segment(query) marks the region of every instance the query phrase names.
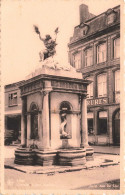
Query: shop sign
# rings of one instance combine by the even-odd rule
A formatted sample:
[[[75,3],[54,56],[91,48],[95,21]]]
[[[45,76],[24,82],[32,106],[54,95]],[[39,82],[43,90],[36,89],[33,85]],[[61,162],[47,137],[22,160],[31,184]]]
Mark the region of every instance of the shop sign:
[[[87,105],[89,106],[96,105],[107,104],[108,102],[108,98],[99,98],[95,99],[87,99]]]

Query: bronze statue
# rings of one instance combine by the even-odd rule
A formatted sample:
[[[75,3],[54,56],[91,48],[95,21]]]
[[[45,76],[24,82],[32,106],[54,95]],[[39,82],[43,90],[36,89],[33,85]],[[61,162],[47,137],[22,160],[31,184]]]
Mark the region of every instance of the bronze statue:
[[[57,33],[59,32],[58,30],[58,26],[55,30],[55,35],[56,35],[55,39],[51,39],[53,38],[48,34],[44,37],[46,38],[42,38],[39,30],[37,26],[34,26],[35,31],[39,36],[40,40],[43,41],[44,44],[46,48],[43,52],[42,54],[41,52],[39,53],[40,57],[41,60],[45,60],[45,59],[55,55],[56,51],[55,46],[56,48],[57,42],[56,44]]]

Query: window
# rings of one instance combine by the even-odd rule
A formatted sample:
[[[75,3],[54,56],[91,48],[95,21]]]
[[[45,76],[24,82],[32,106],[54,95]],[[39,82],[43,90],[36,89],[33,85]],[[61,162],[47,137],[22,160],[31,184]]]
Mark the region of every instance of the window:
[[[116,70],[118,71],[115,71],[115,102],[118,103],[120,102],[120,70]]]
[[[118,71],[115,71],[115,92],[120,92],[120,70],[116,70]]]
[[[76,69],[80,69],[81,67],[81,53],[78,53],[74,55],[74,66]]]
[[[98,76],[97,79],[97,85],[98,93],[98,97],[103,97],[107,96],[107,78],[106,74],[102,74]]]
[[[93,82],[91,83],[87,86],[87,90],[88,98],[93,98]],[[93,77],[87,77],[87,80],[89,80],[93,81]]]
[[[87,113],[88,127],[88,135],[93,135],[94,134],[93,125],[93,119],[94,115],[93,117],[93,112],[89,112]]]
[[[113,13],[109,15],[108,14],[107,21],[108,26],[109,25],[113,23],[115,19],[115,14]]]
[[[100,111],[99,114],[99,118],[98,123],[99,121],[98,126],[98,133],[99,135],[104,134],[108,133],[107,132],[107,111]]]
[[[120,56],[120,38],[118,38],[114,40],[114,58],[119,58]]]
[[[97,63],[100,63],[106,61],[106,43],[104,43],[97,46]]]
[[[92,48],[88,48],[90,49],[86,49],[85,52],[85,67],[90,66],[93,64],[93,53]]]
[[[9,106],[12,106],[17,105],[17,93],[13,93],[9,94]]]

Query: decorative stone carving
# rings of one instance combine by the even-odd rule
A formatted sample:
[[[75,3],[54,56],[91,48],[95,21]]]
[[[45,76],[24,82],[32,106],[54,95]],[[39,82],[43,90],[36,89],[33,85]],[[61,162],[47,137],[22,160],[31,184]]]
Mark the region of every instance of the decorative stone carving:
[[[68,132],[66,126],[67,128],[67,124],[66,113],[62,113],[61,115],[61,119],[60,132],[60,138],[63,139],[67,139],[65,138],[69,139],[71,137]]]
[[[26,85],[21,88],[21,95],[23,95],[31,92],[38,89],[42,89],[43,88],[43,84],[42,81],[38,80],[40,81],[38,81],[31,83],[30,83]]]
[[[68,116],[66,115],[70,113],[71,115],[71,108],[69,102],[64,101],[64,102],[61,103],[60,110],[61,110],[60,113],[61,122],[60,129],[60,138],[63,139],[70,139],[71,137],[71,127],[70,120],[69,120],[71,116],[70,115]],[[68,119],[67,121],[67,117],[69,117]]]

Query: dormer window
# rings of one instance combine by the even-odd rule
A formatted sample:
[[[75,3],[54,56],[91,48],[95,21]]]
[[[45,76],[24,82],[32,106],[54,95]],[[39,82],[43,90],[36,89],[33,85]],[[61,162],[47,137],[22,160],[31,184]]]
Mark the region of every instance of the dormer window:
[[[114,23],[116,19],[116,12],[114,10],[110,9],[107,11],[107,24],[109,25]]]
[[[82,23],[78,26],[83,29],[83,35],[86,35],[88,33],[89,27],[86,23]]]
[[[88,25],[85,25],[83,28],[83,35],[86,35],[87,34],[89,29]]]

